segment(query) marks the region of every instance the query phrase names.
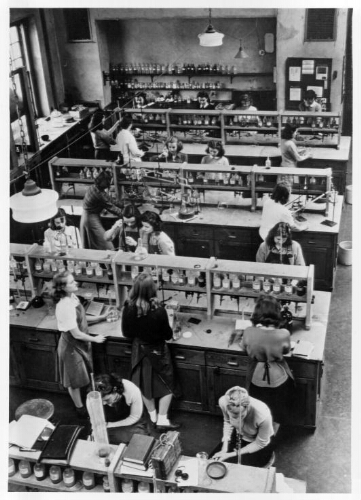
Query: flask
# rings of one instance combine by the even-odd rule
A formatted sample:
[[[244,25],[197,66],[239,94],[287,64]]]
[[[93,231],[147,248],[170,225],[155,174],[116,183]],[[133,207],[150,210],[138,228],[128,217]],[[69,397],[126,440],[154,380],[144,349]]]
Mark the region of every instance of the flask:
[[[144,246],[143,248],[143,243],[141,238],[138,238],[138,243],[137,247],[135,251],[134,260],[139,261],[144,259],[148,256],[148,252],[146,248]]]
[[[49,477],[53,484],[56,484],[60,482],[62,478],[61,470],[60,466],[54,465],[52,465],[49,470]]]
[[[82,481],[85,488],[85,489],[90,490],[94,488],[95,484],[94,473],[86,471],[84,471],[82,477]]]
[[[267,157],[265,164],[266,167],[271,167],[271,161],[269,157]]]
[[[75,475],[74,470],[70,467],[66,467],[63,472],[63,479],[65,486],[69,488],[75,485]]]
[[[44,464],[40,463],[36,463],[34,467],[34,474],[36,478],[36,480],[41,481],[46,478],[46,469]]]

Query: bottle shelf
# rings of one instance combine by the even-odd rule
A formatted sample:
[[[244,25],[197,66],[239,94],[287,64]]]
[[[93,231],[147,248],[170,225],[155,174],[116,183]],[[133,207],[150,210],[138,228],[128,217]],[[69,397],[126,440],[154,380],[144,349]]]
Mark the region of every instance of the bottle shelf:
[[[261,133],[267,133],[278,134],[278,128],[274,127],[268,127],[248,126],[227,125],[223,127],[225,130],[242,131],[255,131]]]
[[[88,282],[101,283],[109,284],[113,284],[113,280],[103,277],[98,277],[94,275],[93,277],[88,277],[85,275],[78,275],[74,273],[73,274],[76,281]],[[47,279],[52,279],[55,273],[46,273],[34,272],[32,273],[33,277]]]
[[[79,481],[76,482],[73,487],[67,487],[63,481],[58,482],[60,483],[54,484],[48,477],[41,481],[37,480],[34,475],[30,476],[27,478],[23,478],[19,472],[16,472],[14,476],[9,477],[9,483],[27,487],[34,488],[44,491],[55,492],[96,492],[105,492],[101,486],[97,486],[92,490],[86,490],[83,484]],[[97,491],[94,491],[96,487]]]
[[[240,288],[235,290],[231,288],[230,289],[218,288],[220,289],[212,288],[211,290],[212,294],[217,295],[226,295],[236,297],[242,297],[246,296],[248,297],[257,299],[261,294],[269,295],[274,297],[278,300],[294,302],[307,302],[307,298],[306,295],[300,296],[294,293],[290,294],[287,294],[283,292],[276,293],[272,292],[264,292],[263,290],[255,291],[251,288],[242,286]]]

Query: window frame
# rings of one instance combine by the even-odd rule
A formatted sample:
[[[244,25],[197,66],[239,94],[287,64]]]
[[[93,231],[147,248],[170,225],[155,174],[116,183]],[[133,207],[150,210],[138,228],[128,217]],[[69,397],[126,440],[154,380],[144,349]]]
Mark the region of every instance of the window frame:
[[[305,23],[304,36],[304,42],[312,43],[313,42],[335,42],[337,39],[337,25],[338,9],[336,8],[334,9],[306,9]],[[317,38],[317,39],[307,37],[308,25],[308,19],[309,11],[311,11],[312,10],[334,10],[333,34],[333,38],[327,39],[321,39]]]

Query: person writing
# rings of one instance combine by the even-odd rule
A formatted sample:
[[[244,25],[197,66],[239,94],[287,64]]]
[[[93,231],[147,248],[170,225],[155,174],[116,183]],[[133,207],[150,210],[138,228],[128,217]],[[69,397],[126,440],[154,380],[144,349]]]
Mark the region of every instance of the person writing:
[[[118,445],[122,443],[128,444],[133,434],[149,435],[146,419],[143,416],[143,402],[141,393],[138,387],[132,382],[121,377],[115,373],[109,374],[99,374],[94,379],[95,389],[101,394],[108,436],[110,444]]]
[[[117,144],[112,135],[118,126],[120,121],[117,121],[108,131],[104,127],[105,121],[105,117],[103,112],[96,112],[92,117],[91,122],[90,120],[89,128],[94,148],[94,158],[101,160],[111,160],[111,155],[110,146]]]
[[[279,422],[284,420],[290,407],[290,400],[294,386],[294,377],[284,357],[291,350],[290,337],[290,332],[281,326],[283,319],[281,315],[281,306],[275,297],[268,295],[261,295],[257,300],[251,320],[253,325],[245,329],[242,340],[241,348],[246,351],[250,359],[247,372],[247,379],[246,386],[251,396],[265,403],[271,411],[274,421]]]
[[[48,249],[51,252],[56,251],[54,252],[61,253],[61,247],[65,245],[66,248],[82,248],[82,244],[79,231],[75,226],[67,226],[67,219],[65,209],[59,208],[55,216],[50,219],[49,226],[50,226],[44,233],[44,247]]]
[[[291,265],[296,265],[305,266],[305,263],[301,246],[298,242],[292,240],[292,234],[290,225],[284,222],[278,222],[269,232],[265,241],[261,243],[256,255],[256,261],[266,263],[277,263]]]
[[[61,333],[57,350],[59,366],[59,375],[62,386],[67,389],[75,406],[77,414],[81,418],[87,417],[87,411],[83,404],[80,389],[86,386],[90,383],[90,375],[93,371],[93,367],[91,349],[91,342],[102,343],[107,339],[102,335],[93,336],[88,334],[88,324],[106,320],[107,314],[87,318],[84,309],[75,293],[78,289],[77,284],[72,274],[68,271],[64,271],[55,275],[53,279],[53,299],[56,305],[55,313],[58,329]]]
[[[142,226],[141,215],[138,209],[133,204],[129,204],[124,207],[123,214],[123,218],[116,221],[112,227],[107,231],[105,231],[104,236],[105,241],[113,241],[118,238],[117,245],[115,245],[116,250],[120,249],[126,252],[134,252],[138,244],[138,240],[140,236],[140,230]]]
[[[142,225],[140,232],[143,244],[150,254],[175,255],[174,243],[164,231],[162,231],[162,221],[159,215],[156,212],[146,211],[141,215]]]
[[[300,104],[299,105],[299,110],[308,112],[317,113],[322,112],[322,106],[316,100],[317,96],[315,92],[315,91],[310,89],[305,92],[304,98]]]
[[[235,386],[228,390],[225,395],[219,399],[219,405],[223,414],[223,434],[222,443],[217,446],[212,458],[218,460],[225,462],[238,463],[238,452],[241,456],[241,464],[256,467],[263,467],[269,463],[273,455],[273,450],[274,446],[272,438],[274,434],[272,416],[270,411],[266,404],[259,400],[249,396],[247,390],[239,386]]]
[[[297,146],[295,142],[295,138],[297,134],[298,130],[297,126],[292,124],[286,123],[284,127],[281,132],[281,146],[280,144],[281,154],[282,158],[281,167],[288,167],[297,168],[298,162],[302,162],[312,157],[312,153],[300,154],[298,151]]]
[[[124,337],[132,339],[132,355],[131,359],[132,371],[131,379],[141,391],[144,403],[149,413],[151,420],[158,430],[178,429],[180,424],[172,423],[168,417],[168,412],[173,396],[179,396],[179,391],[176,383],[173,365],[168,346],[166,342],[172,338],[172,330],[169,324],[168,315],[157,299],[157,286],[149,273],[142,272],[137,276],[129,293],[129,298],[124,305],[122,317],[122,333]],[[155,399],[159,399],[158,416],[155,403]]]
[[[122,216],[121,203],[112,201],[109,195],[106,191],[109,190],[111,183],[111,177],[108,173],[103,171],[98,176],[94,181],[94,185],[90,186],[87,190],[83,202],[83,211],[80,222],[80,231],[84,247],[85,248],[104,250],[114,250],[113,244],[109,241],[106,241],[104,237],[105,231],[100,218],[100,214],[104,209],[119,216]]]
[[[155,155],[151,157],[150,161],[157,161],[175,163],[188,163],[188,156],[181,152],[183,148],[182,142],[175,136],[171,136],[166,140],[163,151],[160,155]]]
[[[139,149],[135,138],[131,131],[133,124],[133,122],[131,118],[125,115],[120,123],[121,129],[116,138],[117,150],[121,153],[124,164],[129,164],[130,161],[140,162],[144,152]]]
[[[270,198],[268,198],[264,201],[260,228],[259,233],[262,239],[265,240],[270,230],[279,222],[285,222],[294,230],[302,231],[307,229],[307,223],[300,223],[295,220],[294,219],[290,210],[286,205],[289,201],[291,190],[289,183],[285,182],[280,182],[274,188]]]

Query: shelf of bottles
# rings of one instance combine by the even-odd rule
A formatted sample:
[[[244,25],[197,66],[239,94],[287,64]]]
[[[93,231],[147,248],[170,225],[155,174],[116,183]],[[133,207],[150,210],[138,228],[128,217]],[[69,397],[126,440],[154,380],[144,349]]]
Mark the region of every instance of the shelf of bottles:
[[[26,291],[32,291],[34,287],[31,273],[28,272],[29,268],[29,261],[27,256],[30,250],[36,246],[36,244],[31,245],[11,243],[10,246],[10,250],[9,269],[10,275],[9,284],[12,291],[16,290],[19,298],[21,294],[20,282],[22,285],[23,289],[26,295]]]
[[[301,208],[301,198],[305,196],[306,200],[316,199],[320,203],[324,202],[325,206],[324,212],[327,217],[329,211],[330,197],[332,186],[332,168],[318,169],[305,169],[282,167],[270,167],[270,160],[268,159],[265,166],[253,166],[251,174],[252,178],[251,182],[252,190],[252,202],[251,211],[255,211],[257,204],[257,193],[272,193],[276,182],[285,180],[292,185],[292,194],[297,196],[298,200],[294,202],[292,208],[297,209]]]
[[[113,273],[111,264],[113,256],[116,255],[114,251],[75,249],[65,249],[59,253],[47,251],[44,247],[37,245],[29,251],[28,256],[31,276],[36,279],[50,280],[57,273],[67,270],[72,273],[77,281],[108,284],[113,284]]]
[[[217,267],[214,267],[209,270],[210,276],[206,276],[210,282],[210,313],[212,317],[215,312],[215,295],[225,295],[233,297],[248,297],[257,299],[261,293],[273,295],[278,300],[290,302],[301,302],[306,303],[305,324],[305,328],[309,330],[311,323],[311,310],[314,276],[314,266],[300,266],[277,264],[272,264],[249,262],[241,262],[225,260],[217,260]]]
[[[131,287],[138,274],[142,272],[148,272],[157,284],[159,289],[168,290],[180,290],[184,292],[202,293],[206,294],[206,267],[209,259],[176,256],[156,255],[138,252],[132,253],[119,251],[114,258],[114,267],[115,281],[118,285],[118,307],[122,306],[126,298],[127,289]]]
[[[296,142],[298,146],[305,145],[315,147],[335,147],[339,149],[342,125],[342,118],[341,113],[331,112],[309,113],[292,111],[292,112],[280,112],[281,128],[287,123],[289,123],[298,127],[298,134],[296,137]]]
[[[262,293],[273,294],[278,300],[306,303],[305,328],[309,330],[311,322],[311,307],[314,277],[314,266],[301,266],[220,260],[185,257],[173,257],[161,255],[149,255],[141,260],[137,260],[137,254],[118,252],[114,260],[115,267],[114,271],[119,291],[118,296],[119,302],[118,307],[122,305],[127,297],[127,289],[131,287],[134,279],[140,272],[144,271],[150,273],[160,289],[169,290],[175,290],[187,293],[202,293],[207,295],[207,317],[212,318],[215,313],[215,296],[225,295],[232,297],[247,297],[255,299]]]

